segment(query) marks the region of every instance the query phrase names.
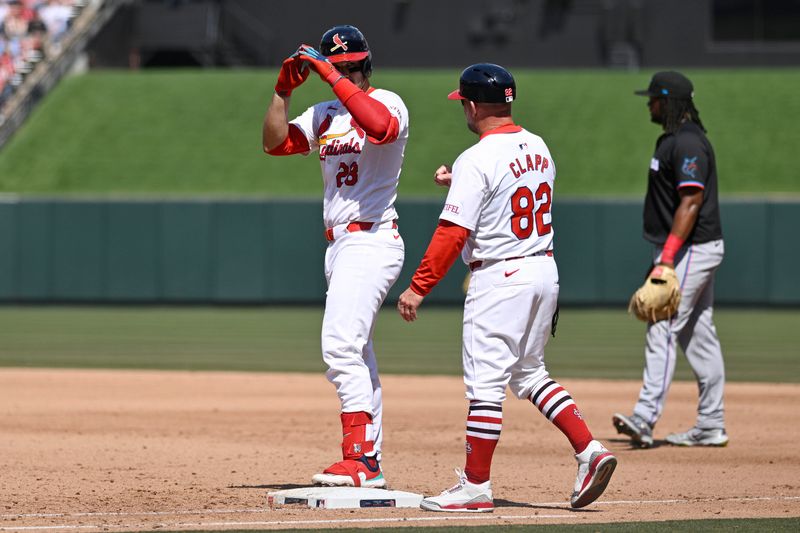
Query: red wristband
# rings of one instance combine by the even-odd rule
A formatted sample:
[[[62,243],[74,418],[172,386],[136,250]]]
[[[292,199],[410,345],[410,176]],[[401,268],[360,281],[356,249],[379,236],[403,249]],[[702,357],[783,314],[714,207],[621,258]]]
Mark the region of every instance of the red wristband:
[[[340,81],[346,77],[337,70],[333,69],[324,76],[325,81],[332,87],[336,85]]]
[[[674,263],[674,259],[677,253],[685,241],[671,232],[666,242],[663,247],[661,258],[661,262],[666,263]]]

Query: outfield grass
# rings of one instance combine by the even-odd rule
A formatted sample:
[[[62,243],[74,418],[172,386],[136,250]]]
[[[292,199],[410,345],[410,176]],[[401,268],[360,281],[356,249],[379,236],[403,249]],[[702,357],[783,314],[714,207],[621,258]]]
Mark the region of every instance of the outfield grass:
[[[184,71],[96,72],[64,80],[37,108],[26,125],[0,153],[0,192],[132,194],[216,194],[282,196],[321,196],[321,189],[316,157],[273,158],[263,155],[260,142],[262,119],[274,85],[276,71]],[[558,167],[559,194],[618,196],[643,194],[648,163],[659,129],[649,121],[644,98],[632,96],[632,90],[646,86],[651,72],[632,73],[609,71],[516,71],[519,99],[514,108],[517,121],[547,139]],[[718,156],[721,194],[743,193],[800,192],[793,150],[800,140],[796,120],[800,113],[800,69],[687,70],[696,87],[696,101]],[[466,130],[460,106],[444,98],[457,84],[459,70],[376,70],[374,85],[388,88],[403,96],[411,115],[411,131],[399,194],[406,196],[443,194],[431,182],[432,171],[441,163],[450,162],[477,138]],[[291,114],[298,114],[310,104],[331,97],[330,89],[314,76],[293,95]]]
[[[138,308],[0,307],[0,366],[42,367],[324,372],[319,351],[319,334],[323,312],[318,308]],[[568,309],[562,310],[556,338],[548,345],[546,358],[549,369],[560,377],[624,379],[642,379],[644,326],[621,311]],[[796,354],[800,339],[800,310],[741,310],[723,309],[716,312],[717,327],[725,354],[729,381],[800,382],[800,357]],[[412,324],[404,323],[393,309],[385,309],[379,318],[375,341],[382,373],[461,375],[460,335],[462,313],[458,308],[422,308],[420,320]],[[679,357],[676,379],[693,380],[692,374],[683,357]]]

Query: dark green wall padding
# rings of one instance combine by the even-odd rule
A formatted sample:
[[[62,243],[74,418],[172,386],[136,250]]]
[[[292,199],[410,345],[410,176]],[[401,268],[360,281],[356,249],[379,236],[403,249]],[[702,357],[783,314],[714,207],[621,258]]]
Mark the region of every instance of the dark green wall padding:
[[[323,261],[326,245],[322,230],[321,201],[255,200],[73,200],[12,197],[0,200],[0,302],[183,303],[319,303],[325,299]],[[641,201],[561,200],[554,206],[555,250],[561,277],[561,303],[585,305],[623,305],[646,273],[651,247],[641,239]],[[717,276],[716,299],[719,303],[757,305],[800,305],[800,286],[793,268],[800,263],[800,242],[793,229],[800,216],[800,202],[730,201],[721,203],[727,256]],[[426,248],[441,211],[440,200],[398,201],[399,224],[406,246],[406,262],[400,279],[388,297],[392,301],[405,289]],[[462,303],[461,284],[467,268],[460,261],[428,298],[428,302]]]

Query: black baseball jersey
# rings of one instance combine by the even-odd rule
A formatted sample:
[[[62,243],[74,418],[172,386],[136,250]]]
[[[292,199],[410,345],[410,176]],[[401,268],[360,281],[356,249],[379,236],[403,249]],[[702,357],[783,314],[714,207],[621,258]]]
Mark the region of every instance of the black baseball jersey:
[[[695,225],[685,242],[697,244],[721,239],[722,235],[718,201],[717,171],[713,149],[702,129],[693,122],[687,121],[681,125],[676,133],[666,133],[660,136],[656,143],[655,153],[651,161],[648,182],[648,186],[644,207],[644,238],[656,244],[665,244],[672,227],[674,214],[680,203],[679,189],[685,187],[699,187],[704,190],[703,199]]]

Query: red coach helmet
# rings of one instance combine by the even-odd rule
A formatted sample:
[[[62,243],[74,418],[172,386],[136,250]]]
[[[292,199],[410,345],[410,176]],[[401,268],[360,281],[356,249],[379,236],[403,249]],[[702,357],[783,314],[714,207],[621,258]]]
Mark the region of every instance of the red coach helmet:
[[[448,99],[468,100],[479,103],[512,103],[517,97],[515,80],[510,72],[501,66],[489,63],[480,63],[466,67],[460,77],[459,88],[448,95]]]

